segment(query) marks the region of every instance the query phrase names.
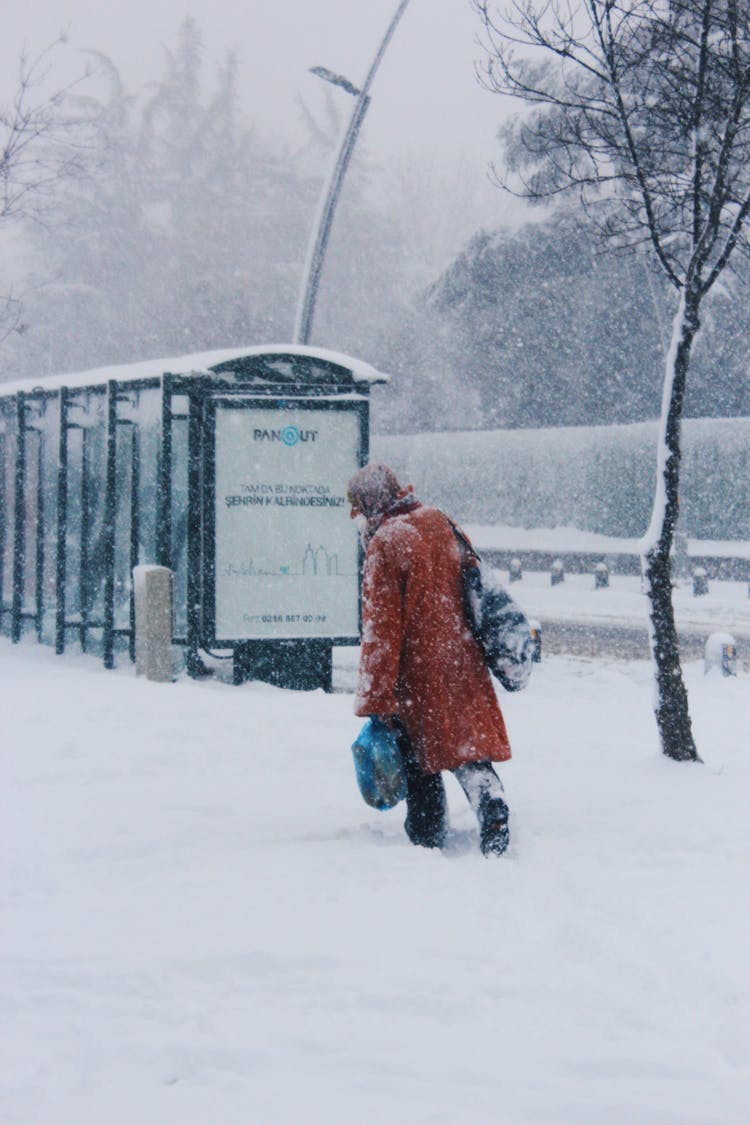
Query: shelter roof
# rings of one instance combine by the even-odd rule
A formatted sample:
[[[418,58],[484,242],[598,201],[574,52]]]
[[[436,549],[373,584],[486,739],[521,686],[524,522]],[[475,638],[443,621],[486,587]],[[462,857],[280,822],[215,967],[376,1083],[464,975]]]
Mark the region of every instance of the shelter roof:
[[[158,377],[168,373],[174,375],[197,375],[216,374],[218,367],[229,373],[235,361],[248,360],[248,367],[253,366],[252,361],[267,357],[269,361],[265,366],[269,373],[276,371],[281,382],[292,382],[295,370],[305,372],[305,360],[319,360],[325,365],[333,365],[350,372],[354,384],[371,384],[389,382],[389,377],[364,361],[332,350],[294,344],[269,344],[207,351],[185,355],[150,359],[128,364],[113,364],[87,370],[5,383],[0,383],[0,396],[14,394],[19,391],[52,390],[65,386],[71,388],[91,386],[113,380],[128,382]],[[319,378],[308,380],[315,382],[324,381]],[[265,376],[266,381],[271,381],[271,374]],[[302,374],[300,381],[307,381]]]

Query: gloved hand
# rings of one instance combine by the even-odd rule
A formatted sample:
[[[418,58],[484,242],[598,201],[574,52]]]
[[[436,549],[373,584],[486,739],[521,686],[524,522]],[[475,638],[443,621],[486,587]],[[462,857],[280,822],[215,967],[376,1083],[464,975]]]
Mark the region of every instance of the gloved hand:
[[[396,716],[392,715],[373,715],[372,718],[380,722],[389,730],[395,732],[398,728],[398,720]]]

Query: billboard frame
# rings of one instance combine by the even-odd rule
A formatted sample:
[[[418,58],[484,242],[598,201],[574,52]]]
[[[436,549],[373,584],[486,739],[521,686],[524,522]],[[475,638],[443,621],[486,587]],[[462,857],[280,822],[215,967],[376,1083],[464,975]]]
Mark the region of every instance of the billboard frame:
[[[200,419],[202,482],[191,502],[197,501],[201,506],[200,594],[201,618],[199,625],[199,647],[208,650],[215,648],[233,648],[242,661],[242,649],[247,655],[252,651],[254,659],[269,655],[274,647],[283,646],[286,652],[297,648],[302,662],[315,653],[321,655],[333,646],[351,646],[360,644],[361,618],[361,576],[364,553],[359,545],[357,555],[357,630],[347,634],[322,634],[306,637],[285,633],[282,628],[277,635],[252,638],[217,636],[216,629],[216,423],[217,409],[239,409],[266,410],[277,415],[282,427],[284,414],[289,411],[328,411],[355,415],[357,422],[356,468],[366,463],[369,443],[369,403],[367,397],[349,389],[343,394],[307,394],[307,388],[278,387],[273,395],[265,388],[259,395],[253,387],[232,388],[212,387],[203,397]],[[191,402],[191,409],[199,405]]]

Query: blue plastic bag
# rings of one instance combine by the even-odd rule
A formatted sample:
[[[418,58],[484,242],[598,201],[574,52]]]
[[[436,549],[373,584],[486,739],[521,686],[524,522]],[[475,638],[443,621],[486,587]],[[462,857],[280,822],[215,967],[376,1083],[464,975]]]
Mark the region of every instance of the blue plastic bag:
[[[366,803],[372,807],[381,810],[392,808],[406,796],[406,778],[401,754],[395,734],[378,718],[372,717],[366,721],[352,747],[356,778],[362,796]]]

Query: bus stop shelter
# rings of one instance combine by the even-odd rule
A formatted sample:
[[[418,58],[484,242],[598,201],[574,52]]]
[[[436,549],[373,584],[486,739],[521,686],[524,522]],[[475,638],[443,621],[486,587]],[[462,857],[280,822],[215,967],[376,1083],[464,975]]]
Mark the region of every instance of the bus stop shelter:
[[[368,364],[341,354],[305,346],[277,345],[219,351],[0,386],[0,629],[16,642],[30,634],[62,654],[73,649],[98,653],[110,669],[121,652],[135,653],[133,567],[149,562],[173,572],[175,645],[191,675],[204,672],[203,651],[232,657],[235,683],[254,676],[291,687],[330,687],[332,647],[359,643],[361,551],[345,498],[346,481],[368,457],[370,387],[388,379]]]

